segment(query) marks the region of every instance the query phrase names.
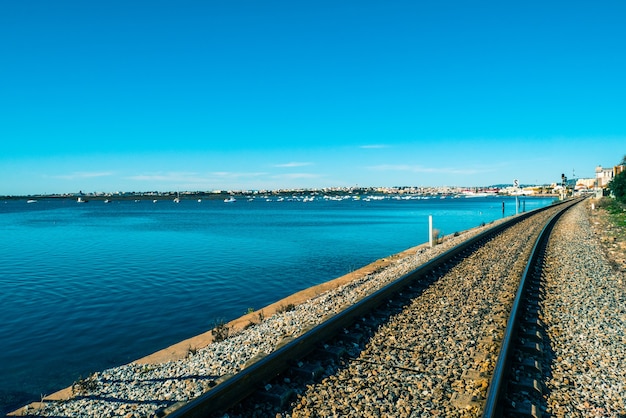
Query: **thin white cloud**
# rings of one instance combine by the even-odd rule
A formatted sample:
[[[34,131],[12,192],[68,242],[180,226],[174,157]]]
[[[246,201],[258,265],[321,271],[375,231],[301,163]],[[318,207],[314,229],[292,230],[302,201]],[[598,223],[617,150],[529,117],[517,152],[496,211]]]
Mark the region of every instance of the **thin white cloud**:
[[[290,174],[285,174],[277,177],[292,179],[313,179],[322,177],[322,176],[318,174],[308,173],[288,173]]]
[[[265,172],[212,172],[211,175],[218,177],[222,179],[229,178],[235,179],[244,178],[254,178],[262,176],[269,174]]]
[[[184,181],[188,181],[199,177],[199,173],[189,172],[167,172],[163,173],[159,172],[160,173],[150,173],[135,175],[126,178],[130,180],[143,181],[154,181],[167,182]]]
[[[178,172],[156,173],[141,174],[127,177],[129,180],[144,181],[177,182],[189,182],[200,183],[214,181],[218,179],[221,180],[248,178],[254,178],[268,174],[261,172],[225,172],[198,173],[196,172]]]
[[[313,163],[309,162],[288,162],[290,163],[278,164],[277,164],[272,167],[281,168],[288,168],[301,167],[313,165]]]
[[[59,179],[68,180],[82,179],[102,177],[107,177],[115,174],[111,172],[75,172],[73,173],[51,176],[50,177]]]
[[[391,147],[389,145],[381,144],[368,144],[370,145],[365,145],[359,146],[359,148],[364,149],[378,149],[387,148]]]
[[[403,171],[417,173],[449,174],[458,175],[467,175],[492,172],[496,171],[496,169],[491,167],[475,168],[442,167],[426,167],[417,165],[397,164],[382,164],[384,165],[370,166],[366,168],[376,171]]]

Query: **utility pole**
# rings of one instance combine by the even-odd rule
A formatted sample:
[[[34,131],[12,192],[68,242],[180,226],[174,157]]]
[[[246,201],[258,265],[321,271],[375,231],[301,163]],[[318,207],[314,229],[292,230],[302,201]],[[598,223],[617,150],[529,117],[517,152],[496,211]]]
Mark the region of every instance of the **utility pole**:
[[[514,179],[515,196],[515,205],[516,209],[515,213],[516,215],[519,214],[519,181],[518,179]]]

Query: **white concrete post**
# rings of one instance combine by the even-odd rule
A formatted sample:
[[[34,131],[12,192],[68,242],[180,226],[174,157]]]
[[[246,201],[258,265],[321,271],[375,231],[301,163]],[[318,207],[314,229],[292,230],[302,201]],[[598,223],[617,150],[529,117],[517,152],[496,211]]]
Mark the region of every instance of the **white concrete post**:
[[[433,246],[433,222],[432,215],[429,215],[429,244],[432,249]]]

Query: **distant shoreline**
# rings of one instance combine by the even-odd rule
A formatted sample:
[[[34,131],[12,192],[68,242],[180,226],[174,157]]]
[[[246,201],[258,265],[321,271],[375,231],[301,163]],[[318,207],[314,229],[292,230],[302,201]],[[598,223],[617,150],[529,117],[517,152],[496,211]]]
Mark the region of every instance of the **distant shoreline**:
[[[450,189],[437,190],[436,188],[417,191],[413,189],[408,190],[402,189],[391,189],[381,190],[380,188],[368,189],[343,189],[285,190],[263,191],[226,191],[204,192],[149,192],[107,193],[80,193],[58,194],[13,195],[0,196],[0,200],[11,200],[62,199],[74,199],[81,198],[95,201],[138,200],[172,200],[178,196],[181,200],[195,200],[199,199],[214,200],[222,200],[229,197],[242,198],[265,197],[295,197],[320,195],[325,196],[392,196],[445,197],[467,196],[468,188]],[[530,194],[520,194],[519,197],[556,197],[558,193],[538,192]],[[512,197],[516,195],[503,191],[488,191],[486,197]],[[471,193],[476,189],[478,193],[482,193],[483,188],[470,188]]]

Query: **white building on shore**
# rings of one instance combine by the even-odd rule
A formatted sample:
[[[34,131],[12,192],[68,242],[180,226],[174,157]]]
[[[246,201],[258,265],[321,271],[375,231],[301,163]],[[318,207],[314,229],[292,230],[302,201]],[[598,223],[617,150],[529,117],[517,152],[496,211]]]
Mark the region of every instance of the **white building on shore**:
[[[604,168],[600,165],[595,168],[596,178],[596,187],[601,188],[605,188],[610,182],[614,176],[614,167],[608,168]]]
[[[626,170],[626,165],[619,165],[609,168],[604,168],[600,165],[595,168],[596,178],[596,188],[606,188],[612,179],[617,175]]]

